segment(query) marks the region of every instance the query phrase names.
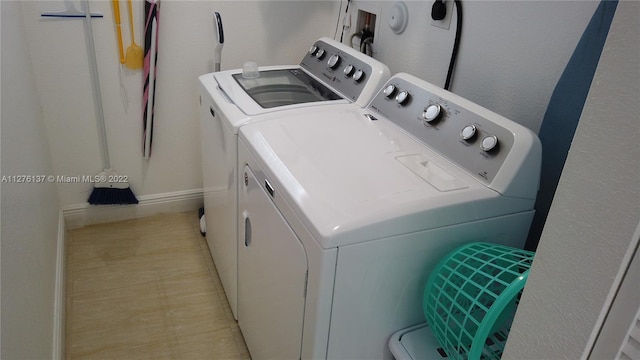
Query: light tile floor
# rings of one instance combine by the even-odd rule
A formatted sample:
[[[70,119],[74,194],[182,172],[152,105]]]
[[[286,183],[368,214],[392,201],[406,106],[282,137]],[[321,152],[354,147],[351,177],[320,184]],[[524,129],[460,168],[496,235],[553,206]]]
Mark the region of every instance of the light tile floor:
[[[199,230],[197,213],[193,213],[167,214],[141,219],[92,226],[71,230],[67,246],[66,359],[251,359],[237,324],[232,315],[206,243]]]

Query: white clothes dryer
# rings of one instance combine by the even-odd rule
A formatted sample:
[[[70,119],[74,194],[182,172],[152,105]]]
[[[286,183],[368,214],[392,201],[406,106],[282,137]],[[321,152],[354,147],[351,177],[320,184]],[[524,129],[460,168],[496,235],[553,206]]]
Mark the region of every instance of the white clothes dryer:
[[[237,162],[237,135],[239,127],[245,124],[270,118],[287,111],[297,111],[312,112],[324,106],[336,104],[354,104],[361,107],[365,106],[390,76],[389,69],[383,64],[338,42],[328,38],[322,38],[315,42],[298,65],[260,67],[258,77],[244,77],[242,69],[238,69],[207,74],[199,77],[202,159],[205,216],[207,229],[206,238],[234,317],[238,319],[237,306]]]
[[[284,115],[271,121],[246,124],[239,131],[239,167],[241,171],[239,198],[239,324],[253,359],[392,359],[387,342],[395,331],[423,322],[422,294],[429,272],[444,255],[461,244],[473,241],[485,241],[523,247],[531,223],[540,174],[541,147],[538,138],[530,130],[458,96],[407,74],[398,74],[390,79],[366,108],[339,105],[312,112]]]

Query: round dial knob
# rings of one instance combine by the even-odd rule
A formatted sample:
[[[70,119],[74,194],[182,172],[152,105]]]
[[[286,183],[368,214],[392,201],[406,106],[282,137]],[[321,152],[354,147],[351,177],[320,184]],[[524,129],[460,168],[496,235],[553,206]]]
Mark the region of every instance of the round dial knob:
[[[440,105],[438,104],[434,104],[430,105],[424,110],[422,115],[424,120],[427,122],[432,122],[440,118],[442,114],[442,109]]]
[[[316,53],[315,52],[315,57],[318,59],[322,59],[324,57],[325,53],[326,53],[324,49],[318,49]]]
[[[311,56],[315,55],[315,54],[318,50],[319,49],[316,45],[312,45],[309,51],[309,54],[313,55]]]
[[[476,126],[472,124],[466,126],[461,130],[460,137],[464,140],[469,140],[473,138],[476,134]]]
[[[340,60],[340,56],[336,54],[334,54],[329,58],[328,63],[327,63],[329,67],[333,69],[334,68],[339,64]]]
[[[355,67],[352,65],[350,64],[346,66],[343,71],[345,75],[345,76],[349,77],[354,73]]]
[[[396,97],[395,99],[398,104],[403,105],[406,103],[410,96],[408,92],[409,91],[401,91]]]
[[[496,136],[492,135],[489,135],[482,139],[481,145],[480,146],[482,150],[488,152],[496,148],[498,144],[498,140]]]
[[[391,98],[394,94],[396,92],[396,88],[395,85],[391,84],[389,84],[383,91],[383,92],[387,98]]]
[[[359,70],[356,71],[353,76],[353,79],[357,82],[361,81],[364,77],[365,74],[364,71],[359,69]]]

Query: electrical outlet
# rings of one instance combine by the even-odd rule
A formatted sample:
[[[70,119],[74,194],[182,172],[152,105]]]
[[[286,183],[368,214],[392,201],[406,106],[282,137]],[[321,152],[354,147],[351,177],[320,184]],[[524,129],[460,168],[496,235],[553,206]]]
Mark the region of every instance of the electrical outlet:
[[[453,10],[453,5],[454,1],[452,0],[444,0],[443,3],[445,4],[446,8],[446,13],[445,17],[441,20],[435,20],[431,19],[431,6],[429,6],[429,13],[428,15],[431,20],[431,25],[437,27],[447,30],[450,28],[450,24]]]

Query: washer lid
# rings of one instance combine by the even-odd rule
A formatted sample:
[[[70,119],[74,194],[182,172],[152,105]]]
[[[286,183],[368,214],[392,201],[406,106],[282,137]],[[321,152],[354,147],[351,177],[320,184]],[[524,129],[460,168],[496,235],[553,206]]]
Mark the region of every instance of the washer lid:
[[[499,194],[485,186],[385,120],[372,120],[363,109],[345,105],[301,114],[281,117],[275,120],[254,123],[241,127],[240,136],[271,181],[277,196],[281,196],[325,248],[484,218],[505,211],[505,207],[478,209],[479,201],[500,199]]]
[[[248,95],[260,106],[265,109],[302,103],[335,100],[343,99],[342,97],[319,82],[300,69],[284,69],[278,70],[261,71],[259,78],[245,78],[243,74],[233,74],[232,76]]]
[[[242,70],[238,69],[214,73],[215,80],[229,102],[233,103],[245,114],[250,116],[303,107],[321,105],[338,102],[343,103],[350,102],[307,73],[299,66],[271,66],[259,68],[260,77],[248,79],[242,78]]]

